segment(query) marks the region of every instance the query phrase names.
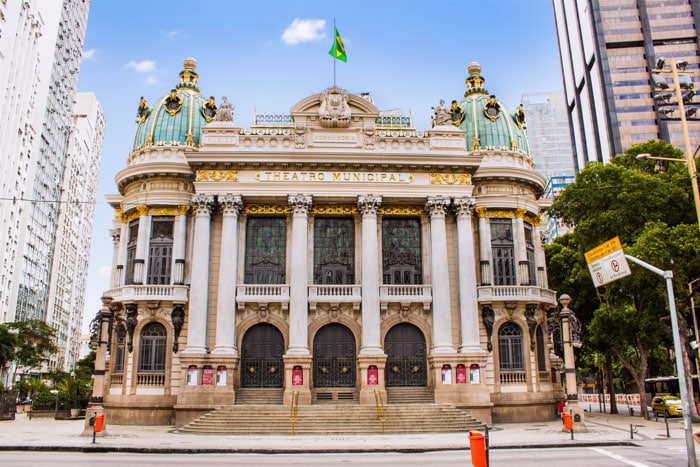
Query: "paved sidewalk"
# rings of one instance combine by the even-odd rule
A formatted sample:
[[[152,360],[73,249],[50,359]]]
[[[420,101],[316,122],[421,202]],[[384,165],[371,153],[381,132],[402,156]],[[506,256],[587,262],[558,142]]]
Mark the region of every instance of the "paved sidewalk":
[[[147,452],[161,453],[244,452],[284,453],[289,452],[342,452],[397,451],[407,452],[469,449],[468,433],[384,435],[380,434],[318,436],[314,435],[280,436],[246,435],[202,435],[177,433],[172,425],[155,427],[112,425],[107,421],[106,436],[98,436],[93,444],[91,435],[83,436],[84,420],[28,419],[25,414],[17,414],[15,421],[0,421],[0,450],[95,451]],[[586,412],[587,433],[574,433],[574,441],[569,432],[563,432],[561,420],[531,423],[496,424],[489,431],[489,444],[491,449],[528,448],[567,446],[644,445],[684,446],[683,420],[669,419],[669,439],[666,435],[666,426],[663,419],[647,421],[639,417]],[[634,432],[631,440],[630,424]]]

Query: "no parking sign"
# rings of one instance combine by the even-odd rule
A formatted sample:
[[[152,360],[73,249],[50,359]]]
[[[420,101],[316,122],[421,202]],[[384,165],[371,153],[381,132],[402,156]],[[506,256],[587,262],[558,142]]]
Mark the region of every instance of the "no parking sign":
[[[585,256],[591,276],[596,288],[631,274],[631,272],[622,248],[619,237],[616,237],[586,252]]]

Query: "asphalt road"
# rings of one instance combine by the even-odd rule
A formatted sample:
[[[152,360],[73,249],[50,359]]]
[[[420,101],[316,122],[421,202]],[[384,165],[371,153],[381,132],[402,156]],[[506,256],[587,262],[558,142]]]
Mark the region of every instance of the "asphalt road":
[[[469,451],[440,451],[421,453],[385,453],[279,454],[182,454],[92,453],[24,451],[0,451],[0,465],[19,467],[49,466],[53,467],[74,466],[93,466],[106,467],[148,465],[152,467],[185,465],[228,466],[232,465],[261,467],[268,466],[336,466],[436,466],[445,467],[458,466],[462,467],[471,465],[471,455]],[[532,449],[495,449],[490,451],[490,467],[500,466],[537,467],[558,467],[565,465],[569,467],[608,467],[617,466],[682,467],[687,465],[684,448],[677,445],[657,448],[631,447],[591,447]]]

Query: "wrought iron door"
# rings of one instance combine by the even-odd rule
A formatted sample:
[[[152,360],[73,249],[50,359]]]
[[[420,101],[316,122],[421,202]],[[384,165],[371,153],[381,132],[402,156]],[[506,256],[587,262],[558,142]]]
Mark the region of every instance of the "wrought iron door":
[[[417,327],[410,324],[402,323],[391,328],[385,337],[385,351],[387,355],[386,378],[386,387],[424,386],[427,384],[427,369],[426,346],[423,334]]]
[[[320,329],[314,338],[313,353],[313,378],[314,387],[355,387],[356,381],[356,349],[354,336],[348,328],[339,324],[329,324]]]
[[[283,387],[284,369],[282,356],[284,352],[284,343],[282,335],[277,328],[269,324],[257,324],[249,329],[243,337],[241,353],[241,387]]]

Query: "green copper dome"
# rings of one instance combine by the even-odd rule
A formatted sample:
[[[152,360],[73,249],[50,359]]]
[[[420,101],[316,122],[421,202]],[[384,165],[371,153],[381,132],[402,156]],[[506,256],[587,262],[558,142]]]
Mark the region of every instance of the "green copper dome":
[[[180,81],[175,88],[156,102],[151,108],[142,96],[137,112],[137,120],[138,126],[134,140],[133,151],[152,146],[185,146],[196,147],[200,146],[201,128],[214,118],[217,110],[213,98],[206,99],[201,95],[197,86],[198,75],[195,71],[197,60],[187,57],[184,61],[184,70],[180,72]]]
[[[480,74],[482,69],[478,63],[474,62],[467,67],[469,75],[466,81],[467,87],[464,98],[461,102],[453,101],[450,111],[455,125],[466,132],[466,142],[468,151],[491,148],[518,151],[529,153],[529,149],[526,137],[524,111],[520,105],[516,114],[510,114],[504,105],[499,102],[494,95],[490,95],[484,86],[484,79]]]

